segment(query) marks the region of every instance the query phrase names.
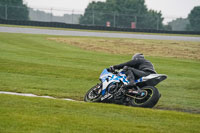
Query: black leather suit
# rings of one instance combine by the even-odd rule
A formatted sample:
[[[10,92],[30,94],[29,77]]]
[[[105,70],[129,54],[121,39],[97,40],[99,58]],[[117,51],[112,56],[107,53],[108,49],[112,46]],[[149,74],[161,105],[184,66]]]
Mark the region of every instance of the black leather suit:
[[[126,74],[128,79],[130,82],[130,84],[134,84],[135,83],[134,80],[137,79],[138,79],[144,76],[148,76],[150,74],[156,74],[156,72],[153,65],[150,61],[146,60],[142,54],[137,54],[133,56],[133,59],[127,62],[117,65],[113,66],[114,69],[124,69],[125,73]]]

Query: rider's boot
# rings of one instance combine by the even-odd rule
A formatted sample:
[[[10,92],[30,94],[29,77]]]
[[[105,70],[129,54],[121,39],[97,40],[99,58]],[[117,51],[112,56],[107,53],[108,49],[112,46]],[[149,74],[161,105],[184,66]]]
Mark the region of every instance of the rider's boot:
[[[122,88],[127,91],[131,89],[131,90],[135,90],[137,88],[136,84],[133,80],[131,81],[130,82],[130,83],[126,85],[123,85]]]
[[[134,95],[136,93],[138,93],[136,89],[134,88],[138,88],[137,87],[134,82],[130,82],[130,83],[126,85],[122,85],[121,87],[115,95],[115,98],[117,98],[121,96],[122,95],[129,93],[133,93],[134,91]]]
[[[121,87],[115,95],[117,97],[121,96],[123,94],[129,93],[129,90],[134,90],[132,88],[136,87],[135,83],[133,82],[130,83],[126,85],[122,85]]]

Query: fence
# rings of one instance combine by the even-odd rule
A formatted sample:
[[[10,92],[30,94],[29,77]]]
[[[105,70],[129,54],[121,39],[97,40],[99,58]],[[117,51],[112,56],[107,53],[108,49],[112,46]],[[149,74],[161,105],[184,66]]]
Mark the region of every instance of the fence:
[[[28,8],[28,9],[24,7],[7,5],[0,5],[0,18],[8,20],[27,20],[23,15],[27,15],[24,13],[28,13],[28,19],[32,21],[53,22],[60,22],[70,24],[80,24],[80,20],[82,24],[95,26],[106,26],[122,28],[136,28],[140,27],[141,23],[137,23],[142,19],[146,19],[154,21],[154,23],[149,22],[149,23],[148,27],[144,27],[144,28],[149,29],[154,29],[159,30],[162,26],[162,21],[157,18],[144,18],[147,16],[140,16],[136,14],[118,14],[114,12],[104,12],[98,11],[92,10],[94,11],[89,11],[87,15],[87,21],[83,19],[81,19],[81,16],[83,16],[85,11],[71,10],[48,8],[40,8],[34,7],[34,9],[32,8]],[[22,16],[16,15],[20,12]],[[100,20],[98,19],[103,18],[105,19]]]
[[[165,20],[160,20],[160,17],[155,17],[150,18],[147,16],[143,16],[135,14],[129,13],[125,13],[121,14],[114,12],[105,12],[93,10],[89,11],[88,10],[86,15],[85,11],[75,10],[57,9],[53,8],[40,8],[36,7],[32,8],[28,8],[20,6],[2,5],[0,5],[0,19],[11,20],[27,20],[31,21],[48,22],[57,22],[69,24],[79,24],[89,26],[100,26],[118,28],[131,28],[144,29],[163,30],[163,26],[162,21],[165,23],[173,20],[177,18],[175,17],[168,17],[163,19]],[[190,22],[187,22],[178,26],[174,24],[171,24],[172,31],[173,30],[184,31],[189,23]],[[85,17],[84,18],[81,16],[85,15]],[[144,19],[146,20],[144,25]]]
[[[65,10],[56,9],[50,8],[29,8],[18,6],[4,5],[0,5],[0,18],[7,20],[29,20],[33,21],[50,22],[62,22],[72,24],[79,24],[79,19],[83,11]],[[28,18],[24,17],[25,13],[28,13]]]

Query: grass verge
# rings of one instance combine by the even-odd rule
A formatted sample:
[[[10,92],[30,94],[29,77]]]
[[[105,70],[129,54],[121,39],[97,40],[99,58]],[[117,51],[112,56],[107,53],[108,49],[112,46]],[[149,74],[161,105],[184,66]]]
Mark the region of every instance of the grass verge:
[[[58,100],[54,100],[38,98],[30,98],[18,96],[2,95],[1,93],[0,98],[0,103],[1,107],[0,112],[0,132],[4,133],[8,133],[12,132],[21,133],[25,132],[38,133],[44,132],[53,133],[108,133],[123,133],[121,132],[130,133],[136,132],[161,133],[195,133],[199,132],[200,128],[199,129],[200,116],[196,114],[183,113],[171,111],[165,111],[149,109],[137,108],[128,107],[109,104],[101,104],[78,102],[71,102]]]
[[[143,52],[150,61],[152,61],[158,73],[168,74],[168,79],[157,86],[162,95],[162,96],[156,108],[163,109],[177,110],[196,113],[200,112],[199,94],[200,92],[199,88],[200,84],[199,80],[200,74],[199,70],[200,64],[199,60],[195,58],[195,54],[193,54],[192,58],[184,59],[188,56],[179,56],[176,52],[180,48],[175,48],[189,42],[176,41],[174,50],[169,50],[170,54],[175,56],[170,57],[166,54],[158,53],[160,54],[154,54],[155,52],[149,53],[135,49],[134,46],[136,44],[149,47],[153,44],[156,44],[164,52],[163,45],[170,48],[173,42],[164,41],[160,45],[160,41],[153,41],[133,39],[124,39],[118,40],[110,38],[69,37],[64,37],[65,41],[56,41],[55,38],[60,38],[59,36],[37,35],[16,34],[0,33],[0,90],[28,93],[33,93],[39,95],[48,95],[56,97],[65,97],[78,100],[82,100],[86,91],[98,82],[99,75],[104,68],[129,60],[132,56],[131,53]],[[186,55],[195,51],[199,51],[199,44],[190,42],[191,50],[186,51],[185,55]],[[108,50],[94,51],[94,49],[103,48],[107,46],[111,49],[113,46],[116,51],[124,51],[121,54],[113,53]],[[85,49],[85,47],[80,47],[75,43],[79,44],[84,45],[94,43],[97,48],[89,49]],[[120,45],[124,45],[124,47],[117,47]],[[104,42],[100,43],[102,39]],[[126,49],[130,50],[128,53]],[[189,49],[188,44],[187,47]]]

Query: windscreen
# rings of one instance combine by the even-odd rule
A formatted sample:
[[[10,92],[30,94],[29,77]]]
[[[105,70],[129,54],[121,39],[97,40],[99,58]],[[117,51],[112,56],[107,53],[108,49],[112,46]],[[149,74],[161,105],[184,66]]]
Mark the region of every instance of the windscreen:
[[[104,69],[100,76],[101,78],[104,74],[105,75],[110,73],[106,70],[108,69]]]

